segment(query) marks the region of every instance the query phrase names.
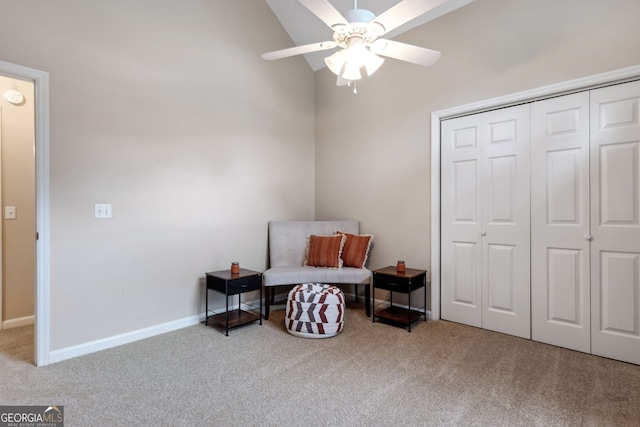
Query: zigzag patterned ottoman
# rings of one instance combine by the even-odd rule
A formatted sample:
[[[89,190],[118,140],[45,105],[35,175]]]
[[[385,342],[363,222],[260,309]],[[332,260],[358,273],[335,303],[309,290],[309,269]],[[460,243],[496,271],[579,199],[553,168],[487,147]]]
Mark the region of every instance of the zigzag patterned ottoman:
[[[338,287],[326,284],[305,283],[296,286],[289,292],[286,307],[285,324],[289,333],[296,336],[310,338],[325,338],[334,336],[342,331],[344,324],[344,295]]]

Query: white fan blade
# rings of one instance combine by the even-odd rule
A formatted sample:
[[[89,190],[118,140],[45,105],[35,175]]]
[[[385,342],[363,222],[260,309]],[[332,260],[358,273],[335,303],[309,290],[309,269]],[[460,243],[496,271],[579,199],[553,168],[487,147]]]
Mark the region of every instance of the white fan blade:
[[[336,43],[332,41],[328,41],[324,42],[316,43],[305,45],[299,46],[266,53],[260,56],[266,60],[274,60],[288,57],[303,54],[309,53],[322,50],[327,50],[336,47]]]
[[[375,18],[373,21],[380,24],[384,27],[384,34],[414,19],[447,2],[449,0],[404,0],[392,7]]]
[[[441,53],[436,51],[390,40],[382,39],[378,39],[371,45],[371,51],[376,54],[389,57],[396,59],[405,61],[424,66],[429,66],[436,62],[440,57]]]
[[[348,23],[344,17],[326,0],[297,0],[306,7],[328,26],[333,29],[337,25],[347,25]]]

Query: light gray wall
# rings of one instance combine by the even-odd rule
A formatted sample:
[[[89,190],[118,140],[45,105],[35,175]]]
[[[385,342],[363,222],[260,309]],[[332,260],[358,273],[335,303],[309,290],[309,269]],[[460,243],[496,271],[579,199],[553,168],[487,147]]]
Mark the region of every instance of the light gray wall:
[[[0,138],[1,142],[1,161],[2,207],[0,211],[2,216],[2,316],[0,320],[3,328],[27,324],[32,321],[35,307],[35,274],[36,270],[35,259],[35,214],[34,103],[34,90],[33,83],[6,77],[0,75],[0,114],[2,134]],[[6,90],[18,90],[24,97],[24,102],[18,105],[9,103],[3,96]],[[4,215],[5,206],[12,206],[16,208],[16,218],[7,220]]]
[[[390,60],[370,79],[360,83],[358,96],[334,85],[334,77],[325,69],[314,75],[301,57],[266,63],[258,55],[292,43],[263,1],[153,0],[96,2],[61,0],[54,2],[23,2],[0,0],[0,60],[49,72],[51,89],[51,345],[52,351],[194,315],[203,311],[202,277],[205,271],[226,268],[233,259],[249,268],[264,269],[266,261],[266,224],[269,219],[360,218],[362,230],[377,236],[370,266],[377,268],[404,257],[410,266],[429,268],[430,248],[430,165],[429,115],[432,111],[640,63],[640,29],[635,22],[640,13],[640,2],[633,0],[482,0],[403,35],[399,40],[443,51],[443,58],[429,69]],[[94,203],[113,203],[112,220],[93,219]]]
[[[301,57],[275,63],[263,61],[259,54],[292,43],[263,1],[155,0],[92,2],[80,0],[62,0],[54,2],[19,2],[0,0],[0,60],[49,72],[50,88],[51,278],[50,282],[51,350],[56,350],[196,315],[204,310],[203,276],[206,271],[228,268],[232,260],[244,267],[262,271],[266,265],[267,221],[273,219],[312,219],[314,214],[314,75]],[[94,219],[94,203],[112,203],[114,219]],[[223,306],[225,298],[213,295],[215,305]]]
[[[335,76],[326,69],[318,71],[316,77],[316,219],[352,217],[361,219],[361,230],[375,235],[375,247],[370,258],[370,267],[377,268],[392,264],[398,259],[405,259],[408,266],[430,269],[430,187],[431,183],[430,160],[431,144],[440,142],[430,140],[430,116],[431,112],[612,70],[640,64],[640,0],[477,0],[469,5],[400,36],[396,40],[441,51],[443,56],[436,64],[427,68],[389,59],[374,75],[358,83],[358,95],[353,95],[348,89],[335,87]]]

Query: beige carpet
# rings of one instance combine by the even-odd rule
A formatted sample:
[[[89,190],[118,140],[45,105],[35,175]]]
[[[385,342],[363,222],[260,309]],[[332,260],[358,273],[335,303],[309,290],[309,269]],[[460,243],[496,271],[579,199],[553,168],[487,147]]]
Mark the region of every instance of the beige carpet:
[[[229,337],[214,328],[197,325],[120,347],[39,368],[33,366],[32,327],[0,331],[0,405],[64,405],[67,426],[448,426],[640,426],[640,367],[444,321],[419,323],[412,332],[381,323],[372,323],[360,306],[348,308],[344,333],[321,341],[290,336],[283,327],[284,310],[274,310],[270,320],[231,330]]]

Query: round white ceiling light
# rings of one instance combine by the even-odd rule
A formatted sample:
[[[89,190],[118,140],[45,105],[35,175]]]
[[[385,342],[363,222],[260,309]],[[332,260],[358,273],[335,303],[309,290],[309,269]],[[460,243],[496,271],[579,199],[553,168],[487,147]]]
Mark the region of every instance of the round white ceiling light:
[[[19,91],[15,90],[8,90],[4,92],[4,98],[9,102],[12,104],[17,105],[21,105],[24,101],[24,97]]]

